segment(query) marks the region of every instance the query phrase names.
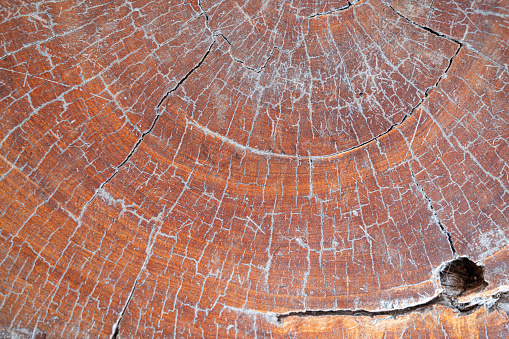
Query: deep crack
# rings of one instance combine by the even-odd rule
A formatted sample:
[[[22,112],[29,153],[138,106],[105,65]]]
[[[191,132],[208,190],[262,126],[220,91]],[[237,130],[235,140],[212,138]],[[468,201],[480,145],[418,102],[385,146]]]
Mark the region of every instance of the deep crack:
[[[385,2],[383,3],[392,9],[398,16],[406,20],[413,25],[427,31],[432,33],[437,36],[439,36],[454,42],[461,45],[465,45],[472,51],[490,62],[499,67],[509,73],[509,69],[506,66],[499,63],[483,53],[467,42],[458,40],[448,35],[434,30],[426,26],[421,25],[406,17],[390,5]],[[428,23],[430,19],[428,16],[427,23]],[[432,1],[431,6],[434,5]]]
[[[480,290],[488,285],[483,277],[484,271],[482,267],[477,265],[465,257],[462,257],[443,264],[440,273],[440,280],[443,291],[433,298],[423,303],[402,308],[389,310],[371,311],[363,309],[352,310],[348,309],[334,310],[319,310],[297,311],[280,314],[276,314],[277,322],[282,323],[285,318],[294,317],[312,317],[335,316],[362,316],[366,317],[389,316],[394,318],[416,312],[426,312],[439,305],[452,309],[460,315],[467,315],[483,307],[490,313],[496,310],[501,310],[505,312],[506,306],[509,302],[509,292],[499,292],[483,297],[477,297],[465,302],[459,302],[457,297],[463,294]],[[459,285],[457,279],[458,275],[461,277]],[[452,284],[454,288],[451,290],[451,281],[456,281]]]
[[[168,91],[159,102],[156,107],[156,115],[151,125],[147,131],[142,133],[142,134],[135,144],[131,151],[121,163],[115,167],[114,173],[100,185],[93,197],[86,203],[86,207],[94,200],[99,192],[118,174],[120,170],[129,160],[134,154],[137,150],[143,141],[146,136],[152,132],[155,126],[161,115],[160,108],[162,104],[167,98],[171,93],[175,92],[194,71],[201,66],[207,57],[210,53],[213,46],[216,42],[212,42],[207,51],[202,58],[199,63],[190,70],[175,86],[175,87]]]
[[[135,282],[132,290],[131,290],[125,305],[120,313],[120,315],[113,327],[112,332],[111,339],[117,339],[119,334],[120,328],[120,324],[126,311],[131,300],[134,294],[138,280],[140,275],[139,274]]]
[[[370,311],[362,309],[352,310],[347,309],[337,310],[320,310],[298,311],[291,312],[277,315],[277,321],[282,322],[285,318],[292,317],[312,317],[335,316],[362,316],[369,317],[382,316],[386,315],[395,317],[416,311],[421,311],[429,309],[435,305],[442,303],[443,299],[442,295],[438,295],[432,299],[422,304],[415,305],[408,307],[399,309],[375,311]]]
[[[130,153],[126,158],[121,164],[117,166],[116,170],[99,188],[96,192],[99,192],[107,183],[113,179],[115,175],[119,172],[120,168],[127,162],[136,151],[145,138],[145,136],[152,132],[158,120],[162,113],[161,113],[160,109],[163,103],[171,93],[175,92],[195,70],[199,68],[204,62],[207,57],[210,53],[215,42],[213,42],[209,47],[207,51],[197,65],[192,68],[175,86],[165,94],[156,107],[156,116],[148,130],[144,132],[135,145]],[[123,308],[117,321],[114,325],[112,334],[111,339],[117,338],[119,331],[120,324],[125,313],[131,300],[137,285],[137,283],[141,275],[146,268],[145,264],[136,279],[131,290],[126,303]]]
[[[461,45],[463,44],[459,41],[453,38],[442,33],[436,31],[426,26],[421,25],[418,23],[408,18],[399,12],[393,7],[391,5],[384,2],[388,7],[390,7],[393,12],[397,14],[397,15],[411,24],[422,29],[431,33],[437,36],[442,37],[446,39],[454,42],[457,44]]]
[[[458,256],[457,255],[456,249],[455,249],[451,234],[450,234],[441,221],[440,217],[439,217],[436,209],[435,209],[431,199],[427,194],[424,189],[419,183],[412,169],[410,168],[411,175],[418,190],[428,203],[428,207],[441,230],[443,234],[445,234],[447,238],[449,245],[454,257]]]
[[[309,18],[313,18],[315,17],[333,14],[343,11],[347,10],[355,6],[355,3],[348,1],[348,4],[342,7],[325,12],[319,13],[315,13],[310,15]]]
[[[455,298],[450,297],[442,293],[430,300],[424,303],[398,309],[375,311],[370,311],[362,309],[354,310],[345,309],[341,310],[328,310],[298,311],[275,315],[278,323],[282,323],[285,318],[294,317],[312,317],[335,316],[352,316],[357,317],[361,316],[366,317],[389,316],[394,318],[416,312],[425,312],[430,310],[434,307],[439,305],[447,307],[452,309],[460,315],[466,315],[484,307],[490,312],[500,309],[499,304],[507,304],[509,301],[509,292],[500,292],[484,298],[477,298],[469,302],[461,303]]]

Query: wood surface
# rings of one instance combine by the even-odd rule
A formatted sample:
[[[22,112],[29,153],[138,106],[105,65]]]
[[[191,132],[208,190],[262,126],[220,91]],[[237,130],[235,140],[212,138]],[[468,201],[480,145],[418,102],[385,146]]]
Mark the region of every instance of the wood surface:
[[[509,338],[509,0],[278,0],[54,1],[0,0],[0,338],[317,338]]]

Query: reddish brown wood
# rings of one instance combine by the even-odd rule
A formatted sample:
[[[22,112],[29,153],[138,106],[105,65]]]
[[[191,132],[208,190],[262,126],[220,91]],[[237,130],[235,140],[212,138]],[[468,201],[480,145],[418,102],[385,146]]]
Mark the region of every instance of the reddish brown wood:
[[[90,1],[32,2],[0,0],[0,337],[52,338],[241,337],[507,337],[509,304],[509,205],[509,86],[509,2],[505,0],[459,1],[429,0],[225,1]],[[482,268],[484,276],[464,289],[442,289],[439,272],[457,257],[467,257]]]

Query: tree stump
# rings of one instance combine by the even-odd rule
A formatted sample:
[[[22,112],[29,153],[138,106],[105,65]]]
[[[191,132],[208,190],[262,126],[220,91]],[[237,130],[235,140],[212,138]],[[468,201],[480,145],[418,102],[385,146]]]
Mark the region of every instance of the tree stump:
[[[435,0],[214,1],[210,0],[126,1],[51,1],[0,0],[0,60],[0,338],[58,338],[325,337],[447,337],[460,338],[509,337],[509,0]]]

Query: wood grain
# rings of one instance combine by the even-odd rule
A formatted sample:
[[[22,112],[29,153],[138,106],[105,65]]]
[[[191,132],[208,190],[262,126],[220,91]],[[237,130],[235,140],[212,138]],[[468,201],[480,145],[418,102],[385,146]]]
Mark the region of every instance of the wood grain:
[[[457,1],[438,0],[216,1],[48,1],[0,0],[0,338],[20,338],[345,337],[505,338],[509,336],[509,47],[509,2],[505,0]],[[469,269],[457,265],[473,262]]]

